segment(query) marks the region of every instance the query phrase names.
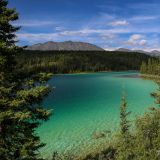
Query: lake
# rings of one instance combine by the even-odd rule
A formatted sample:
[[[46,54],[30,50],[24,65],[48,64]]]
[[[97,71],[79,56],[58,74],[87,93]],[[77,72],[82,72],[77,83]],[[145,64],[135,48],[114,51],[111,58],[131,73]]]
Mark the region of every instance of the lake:
[[[55,151],[63,153],[67,153],[70,152],[76,154],[84,154],[90,151],[96,150],[105,146],[106,142],[110,136],[118,130],[119,126],[119,115],[122,93],[125,92],[128,105],[128,111],[131,111],[130,119],[132,120],[136,118],[138,115],[142,115],[147,109],[149,107],[154,105],[154,99],[150,98],[150,93],[156,89],[156,85],[152,81],[139,78],[139,72],[108,72],[81,74],[77,74],[55,75],[48,83],[55,88],[48,97],[46,97],[43,103],[45,107],[50,109],[54,108],[54,114],[51,116],[49,121],[45,122],[39,127],[37,131],[40,136],[42,142],[46,142],[46,146],[41,150],[43,157],[51,157],[53,152]],[[105,137],[98,137],[98,133],[106,133]]]

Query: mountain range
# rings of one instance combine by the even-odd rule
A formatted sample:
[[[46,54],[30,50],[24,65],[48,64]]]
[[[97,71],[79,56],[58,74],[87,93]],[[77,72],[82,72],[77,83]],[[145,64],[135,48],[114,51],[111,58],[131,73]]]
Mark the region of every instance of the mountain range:
[[[46,51],[57,50],[55,51],[59,50],[60,52],[60,50],[73,51],[103,51],[105,50],[95,45],[89,43],[81,42],[66,41],[64,42],[54,42],[50,41],[48,42],[35,44],[31,46],[29,46],[25,49],[30,50],[35,50]]]
[[[69,51],[104,51],[104,49],[95,45],[89,43],[83,42],[75,42],[71,41],[57,42],[50,41],[48,42],[35,44],[27,47],[26,50],[31,50],[48,51],[60,51],[64,50]],[[156,50],[154,50],[150,52],[149,52],[142,50],[132,50],[124,48],[120,48],[114,51],[129,52],[135,52],[142,53],[153,56],[160,56],[160,51]]]
[[[133,50],[124,48],[120,48],[115,51],[126,52],[135,52],[142,53],[152,56],[157,56],[155,57],[160,56],[160,51],[156,50],[151,51],[149,52],[142,50]]]

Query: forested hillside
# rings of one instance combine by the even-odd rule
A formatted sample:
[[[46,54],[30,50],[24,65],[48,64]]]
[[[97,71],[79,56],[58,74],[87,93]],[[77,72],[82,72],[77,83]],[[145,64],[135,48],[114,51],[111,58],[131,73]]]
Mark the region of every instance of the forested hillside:
[[[150,57],[150,56],[140,53],[125,52],[107,51],[23,51],[23,53],[22,53],[17,56],[17,60],[20,66],[20,68],[26,72],[33,72],[42,71],[56,73],[66,73],[85,72],[106,71],[110,71],[131,70],[139,70],[142,63],[142,61],[147,62]]]

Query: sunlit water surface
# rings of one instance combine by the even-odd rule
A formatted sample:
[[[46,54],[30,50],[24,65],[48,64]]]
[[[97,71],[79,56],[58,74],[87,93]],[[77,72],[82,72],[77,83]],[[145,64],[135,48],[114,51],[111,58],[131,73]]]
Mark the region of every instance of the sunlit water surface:
[[[118,129],[119,125],[119,114],[122,92],[125,92],[127,100],[128,106],[128,110],[132,112],[130,119],[135,119],[135,117],[144,113],[147,109],[149,107],[154,105],[154,100],[150,97],[150,93],[156,89],[156,85],[151,81],[142,79],[138,77],[138,73],[134,72],[104,72],[100,73],[80,74],[57,75],[55,76],[48,83],[55,88],[51,94],[45,99],[43,103],[45,107],[50,109],[54,108],[54,114],[50,118],[50,120],[44,123],[39,127],[37,131],[41,138],[42,142],[46,143],[46,145],[41,151],[43,157],[51,157],[53,152],[57,151],[61,153],[65,153],[70,152],[74,154],[84,153],[92,150],[96,150],[100,146],[102,147],[108,137]],[[107,135],[101,138],[101,133],[105,133]]]

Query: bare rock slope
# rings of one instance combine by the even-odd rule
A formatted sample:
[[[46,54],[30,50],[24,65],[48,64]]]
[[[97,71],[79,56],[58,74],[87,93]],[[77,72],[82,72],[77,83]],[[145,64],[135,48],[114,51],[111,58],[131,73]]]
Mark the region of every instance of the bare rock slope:
[[[76,51],[103,51],[103,49],[95,45],[89,43],[81,42],[74,42],[70,41],[60,42],[54,42],[50,41],[50,42],[35,44],[31,46],[29,46],[25,49],[29,50],[33,50],[48,51],[61,50]]]

